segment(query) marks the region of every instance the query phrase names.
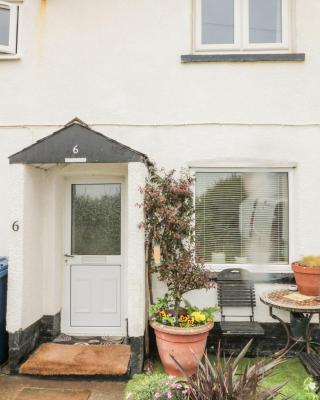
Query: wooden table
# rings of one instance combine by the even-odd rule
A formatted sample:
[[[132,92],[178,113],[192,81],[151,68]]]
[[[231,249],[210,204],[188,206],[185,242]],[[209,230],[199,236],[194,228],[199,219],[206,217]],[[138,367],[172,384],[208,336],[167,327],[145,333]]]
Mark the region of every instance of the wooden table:
[[[286,297],[298,292],[293,292],[288,289],[278,289],[276,290],[272,290],[265,292],[260,296],[260,300],[269,307],[269,313],[272,318],[280,322],[286,332],[287,340],[285,347],[276,353],[275,355],[281,355],[288,351],[290,347],[298,343],[302,343],[308,353],[312,351],[311,332],[310,325],[311,319],[314,314],[318,314],[319,318],[319,328],[320,326],[320,301],[319,297],[309,297],[302,301],[299,301]],[[279,316],[275,315],[273,309],[278,309],[290,312],[290,314],[299,313],[305,316],[307,324],[304,336],[297,337],[292,334],[292,325],[289,330],[287,325]]]

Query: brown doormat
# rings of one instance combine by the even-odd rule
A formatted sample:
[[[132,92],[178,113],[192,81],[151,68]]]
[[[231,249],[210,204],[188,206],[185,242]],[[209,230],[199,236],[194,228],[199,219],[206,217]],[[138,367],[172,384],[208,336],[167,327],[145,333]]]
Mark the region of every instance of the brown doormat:
[[[117,376],[126,374],[127,372],[131,353],[130,346],[126,345],[73,345],[50,343],[45,343],[40,346],[29,358],[26,362],[22,364],[19,370],[21,374],[46,376],[65,375],[108,375]]]
[[[88,400],[91,392],[87,390],[63,390],[51,389],[29,388],[24,388],[18,395],[15,400]]]

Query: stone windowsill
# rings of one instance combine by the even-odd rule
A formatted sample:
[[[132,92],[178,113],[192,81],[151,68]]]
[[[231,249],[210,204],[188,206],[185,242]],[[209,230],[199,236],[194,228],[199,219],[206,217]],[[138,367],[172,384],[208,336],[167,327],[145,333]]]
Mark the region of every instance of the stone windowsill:
[[[298,62],[305,61],[305,53],[275,53],[273,54],[193,54],[181,55],[181,63],[212,62],[280,62]]]

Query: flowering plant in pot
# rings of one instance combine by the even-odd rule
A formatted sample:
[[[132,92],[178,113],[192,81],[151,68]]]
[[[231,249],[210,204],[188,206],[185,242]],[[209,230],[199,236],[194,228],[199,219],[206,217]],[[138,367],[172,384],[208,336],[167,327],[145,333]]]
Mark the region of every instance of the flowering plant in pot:
[[[184,368],[190,376],[196,371],[198,362],[204,353],[208,333],[213,326],[213,317],[216,307],[201,309],[194,307],[186,301],[182,304],[184,295],[191,290],[200,289],[208,289],[213,287],[215,274],[207,270],[202,262],[195,256],[195,234],[193,192],[192,188],[193,180],[186,172],[182,171],[179,177],[175,177],[175,171],[166,172],[162,170],[158,172],[155,167],[151,165],[149,177],[143,190],[144,194],[144,209],[145,219],[142,225],[145,229],[147,253],[149,262],[150,272],[157,274],[159,280],[166,284],[168,291],[165,297],[159,300],[150,307],[150,325],[154,328],[160,357],[166,372],[172,375],[181,375],[181,371],[177,367],[171,356],[175,357]],[[161,257],[155,257],[156,252],[151,251],[155,247],[161,250]]]
[[[296,282],[300,293],[305,295],[314,296],[320,296],[320,256],[314,256],[310,255],[304,257],[299,261],[292,263],[292,269],[294,272]]]

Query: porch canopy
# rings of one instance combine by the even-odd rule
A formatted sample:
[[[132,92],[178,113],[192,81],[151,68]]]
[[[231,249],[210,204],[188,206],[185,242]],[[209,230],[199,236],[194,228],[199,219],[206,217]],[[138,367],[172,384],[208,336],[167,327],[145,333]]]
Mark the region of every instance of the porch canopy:
[[[118,163],[139,162],[148,163],[148,158],[146,155],[103,135],[93,130],[86,124],[77,118],[75,118],[67,124],[61,129],[14,154],[9,157],[10,164],[49,164],[72,163]]]
[[[73,333],[75,329],[83,329],[82,335],[130,336],[142,344],[145,330],[145,240],[143,230],[138,227],[144,218],[143,209],[135,205],[143,203],[143,195],[139,189],[144,186],[148,173],[149,160],[146,155],[97,132],[77,118],[66,124],[63,128],[10,156],[10,185],[8,192],[10,207],[10,220],[15,222],[9,245],[10,270],[8,298],[7,329],[13,337],[12,341],[15,345],[14,351],[17,356],[10,364],[13,370],[34,348],[34,337],[40,337],[40,332],[32,330],[43,326],[42,322],[52,321],[51,326],[58,326],[61,320],[61,329],[66,333]],[[119,219],[120,249],[112,250],[114,254],[94,254],[84,255],[79,264],[87,275],[96,270],[94,280],[102,271],[97,268],[90,270],[91,265],[111,266],[110,271],[103,270],[104,274],[111,274],[113,280],[118,283],[112,286],[116,293],[108,292],[108,299],[115,299],[110,309],[106,305],[106,310],[118,310],[119,318],[115,321],[95,324],[90,320],[85,327],[84,323],[72,325],[70,314],[71,285],[68,280],[73,276],[67,267],[65,255],[71,251],[72,229],[70,225],[72,221],[72,184],[103,184],[112,183],[121,184],[121,214]],[[85,299],[79,289],[72,299]],[[118,210],[118,203],[112,202],[112,207]],[[98,314],[98,310],[91,311]]]

